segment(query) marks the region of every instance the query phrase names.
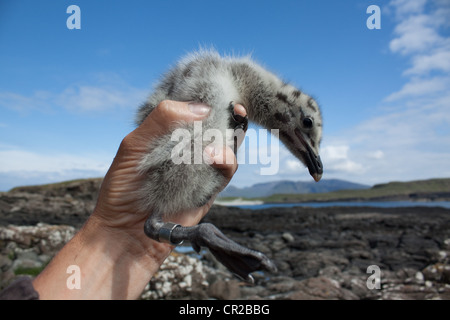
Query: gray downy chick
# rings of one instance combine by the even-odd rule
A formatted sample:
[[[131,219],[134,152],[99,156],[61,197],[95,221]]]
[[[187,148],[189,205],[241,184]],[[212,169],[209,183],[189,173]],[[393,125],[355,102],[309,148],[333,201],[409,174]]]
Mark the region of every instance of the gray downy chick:
[[[207,119],[202,122],[202,133],[211,128],[222,132],[223,142],[236,150],[236,140],[244,134],[249,120],[269,129],[278,129],[280,139],[285,145],[308,169],[315,181],[319,181],[324,170],[319,156],[319,146],[322,134],[322,119],[319,107],[315,100],[257,64],[250,57],[223,57],[214,51],[200,51],[189,55],[180,61],[164,75],[147,101],[139,108],[135,122],[140,125],[158,104],[164,100],[187,101],[201,103],[211,106],[211,111]],[[184,227],[168,221],[178,213],[204,205],[223,187],[225,180],[222,174],[208,163],[195,161],[195,155],[191,153],[189,161],[178,163],[173,162],[172,150],[179,146],[179,140],[172,138],[172,134],[168,134],[151,143],[148,154],[140,162],[140,172],[147,176],[146,181],[139,191],[141,209],[152,213],[145,224],[144,230],[147,236],[155,240],[177,245],[187,239],[198,253],[201,246],[208,247],[212,254],[233,273],[248,281],[254,281],[250,273],[259,270],[276,271],[275,264],[262,253],[246,248],[229,239],[212,224],[204,223],[191,227]],[[181,128],[189,132],[191,140],[185,152],[193,150],[194,141],[201,141],[201,151],[212,142],[195,136],[194,124],[181,124]],[[236,103],[242,104],[247,109],[247,118],[234,114],[233,110]]]

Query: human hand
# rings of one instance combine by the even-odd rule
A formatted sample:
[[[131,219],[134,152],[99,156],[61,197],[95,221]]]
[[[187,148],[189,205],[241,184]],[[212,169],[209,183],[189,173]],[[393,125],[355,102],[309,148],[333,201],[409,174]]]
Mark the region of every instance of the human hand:
[[[146,119],[140,126],[123,139],[116,156],[102,184],[95,210],[77,234],[64,246],[33,282],[33,286],[39,293],[40,299],[136,299],[170,253],[173,247],[168,244],[157,242],[147,237],[144,232],[144,223],[151,212],[139,212],[137,191],[146,177],[138,173],[139,162],[148,151],[149,143],[173,129],[177,122],[183,121],[188,122],[205,119],[209,113],[209,107],[173,101],[163,101]],[[225,148],[212,158],[213,165],[222,172],[228,182],[237,169],[237,161],[231,149]],[[196,225],[207,212],[212,204],[212,200],[202,207],[180,213],[173,221],[185,226]],[[80,280],[80,290],[73,290],[66,285],[68,280],[67,269],[70,265],[78,267]],[[246,112],[243,106],[235,105],[235,113],[245,117]]]
[[[139,173],[138,169],[139,163],[148,151],[149,142],[173,130],[175,125],[180,122],[190,122],[203,120],[209,115],[210,106],[171,101],[164,101],[156,107],[139,127],[125,137],[109,170],[103,181],[97,205],[91,218],[97,221],[99,226],[110,228],[115,232],[124,232],[133,237],[145,247],[150,240],[143,233],[144,222],[149,216],[150,212],[140,212],[138,206],[138,190],[147,177]],[[225,146],[223,150],[215,150],[216,154],[211,158],[213,166],[220,170],[226,179],[226,184],[229,182],[237,169],[237,163],[236,158],[231,148]],[[184,226],[191,226],[197,224],[209,210],[214,200],[215,195],[206,205],[180,213],[171,221]],[[243,106],[236,104],[235,113],[245,117],[246,112]]]

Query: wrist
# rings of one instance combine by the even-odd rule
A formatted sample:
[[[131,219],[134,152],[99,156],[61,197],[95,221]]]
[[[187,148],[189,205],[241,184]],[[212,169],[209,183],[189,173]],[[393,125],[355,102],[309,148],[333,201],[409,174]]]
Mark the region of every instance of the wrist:
[[[103,244],[108,245],[107,249],[114,249],[115,255],[125,257],[135,258],[135,260],[144,265],[148,264],[152,265],[155,261],[159,266],[167,257],[174,248],[166,244],[158,242],[146,236],[144,232],[144,223],[145,219],[142,219],[142,223],[134,223],[128,227],[121,225],[117,227],[106,222],[101,217],[97,217],[95,212],[88,220],[80,231],[86,242],[92,244]]]
[[[172,248],[168,245],[159,243],[150,239],[140,239],[124,231],[113,228],[106,225],[93,214],[69,243],[60,251],[46,268],[33,282],[35,288],[39,293],[41,299],[134,299],[138,298],[145,286],[169,254]],[[79,277],[79,288],[71,288],[68,284],[70,277]],[[69,272],[69,268],[75,266],[79,274]]]
[[[130,299],[134,299],[138,298],[144,288],[153,276],[159,269],[161,265],[170,254],[173,248],[168,244],[158,242],[147,237],[144,232],[143,223],[130,228],[118,227],[110,226],[100,218],[93,214],[80,231],[80,236],[83,240],[86,248],[96,248],[92,250],[98,251],[99,256],[104,256],[105,266],[110,268],[110,273],[112,276],[113,290],[111,290],[115,295],[111,298]],[[119,289],[114,293],[114,287]]]

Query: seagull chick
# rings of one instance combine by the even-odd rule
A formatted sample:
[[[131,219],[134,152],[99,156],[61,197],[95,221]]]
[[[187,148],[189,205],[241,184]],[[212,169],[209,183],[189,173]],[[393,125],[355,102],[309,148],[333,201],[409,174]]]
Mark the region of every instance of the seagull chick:
[[[236,150],[236,141],[247,128],[249,120],[268,129],[278,129],[280,139],[285,145],[308,169],[315,181],[319,181],[324,170],[319,155],[319,146],[322,134],[322,120],[320,108],[313,98],[282,80],[256,63],[250,57],[223,57],[214,51],[201,51],[190,54],[180,61],[164,75],[147,101],[138,110],[136,122],[139,126],[158,104],[165,100],[187,101],[209,105],[212,109],[207,119],[201,122],[202,132],[213,128],[222,133],[223,141],[214,141],[214,143],[222,142]],[[156,241],[178,245],[187,239],[198,253],[202,246],[207,247],[217,259],[238,276],[249,281],[254,281],[250,273],[259,270],[276,271],[275,264],[260,252],[246,248],[229,239],[213,225],[209,223],[203,223],[190,227],[186,227],[170,222],[171,218],[184,211],[203,206],[223,187],[225,180],[222,174],[208,163],[195,161],[174,161],[174,150],[179,150],[180,140],[173,138],[174,130],[149,144],[149,153],[142,158],[139,171],[147,176],[146,181],[139,190],[141,209],[152,213],[145,223],[144,230],[145,234]],[[189,143],[183,150],[188,156],[189,160],[194,160],[195,156],[189,152],[195,148],[194,144],[200,140],[202,152],[211,142],[199,138],[194,124],[182,123],[181,128],[189,134]],[[246,107],[247,117],[243,117],[233,112],[235,103]]]

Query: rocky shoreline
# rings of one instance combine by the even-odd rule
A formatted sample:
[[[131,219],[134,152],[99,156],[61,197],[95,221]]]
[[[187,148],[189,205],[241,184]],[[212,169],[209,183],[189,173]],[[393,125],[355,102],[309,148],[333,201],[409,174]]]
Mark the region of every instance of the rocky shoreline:
[[[141,295],[141,299],[450,299],[450,210],[432,207],[392,208],[352,207],[298,208],[273,208],[261,210],[244,210],[231,207],[214,206],[204,220],[213,223],[234,240],[242,244],[265,253],[276,263],[279,271],[275,274],[260,272],[254,274],[255,284],[251,285],[236,278],[215,261],[207,251],[198,256],[186,247],[180,248],[169,257]],[[62,246],[71,238],[93,210],[100,180],[86,183],[73,182],[54,189],[23,189],[0,194],[0,290],[21,274],[36,275]],[[379,289],[372,288],[377,274],[367,270],[370,265],[380,268]]]
[[[410,208],[333,207],[319,208],[298,208],[285,209],[275,208],[245,212],[239,209],[218,207],[212,209],[206,220],[220,226],[222,231],[240,243],[265,253],[276,262],[279,271],[277,275],[265,275],[259,280],[266,291],[262,290],[261,296],[288,299],[330,298],[337,299],[450,299],[450,209],[416,207]],[[367,289],[367,281],[371,274],[367,272],[367,268],[373,265],[378,266],[381,272],[381,289]]]

